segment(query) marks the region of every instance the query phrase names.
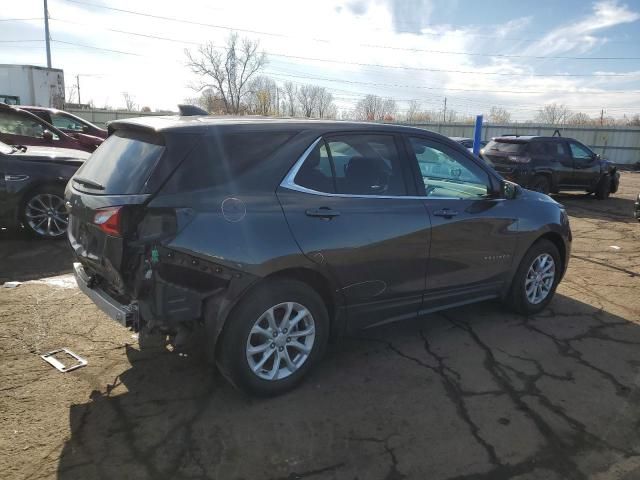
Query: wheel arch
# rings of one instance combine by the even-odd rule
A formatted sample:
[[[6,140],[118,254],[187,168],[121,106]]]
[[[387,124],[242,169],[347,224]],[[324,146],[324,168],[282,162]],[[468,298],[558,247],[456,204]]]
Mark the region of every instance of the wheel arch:
[[[331,279],[322,273],[314,269],[306,267],[291,267],[275,271],[253,282],[242,291],[235,299],[233,303],[218,311],[212,325],[208,325],[205,317],[205,324],[210,330],[208,335],[212,343],[208,358],[211,362],[215,360],[215,352],[219,350],[219,343],[224,336],[228,318],[241,301],[255,289],[267,282],[279,279],[292,279],[307,285],[319,294],[326,307],[330,323],[330,337],[338,336],[345,328],[345,315],[341,315],[341,297]],[[205,306],[205,313],[209,309]]]

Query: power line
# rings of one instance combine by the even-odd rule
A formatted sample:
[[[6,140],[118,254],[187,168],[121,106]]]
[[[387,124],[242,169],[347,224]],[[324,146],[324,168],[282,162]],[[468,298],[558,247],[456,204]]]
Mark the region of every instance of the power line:
[[[122,54],[136,56],[140,57],[145,56],[137,53],[136,53],[119,50],[109,49],[94,46],[90,45],[80,44],[73,42],[69,42],[60,40],[52,39],[51,41],[55,43],[70,45],[79,47],[92,49],[109,52]]]
[[[43,20],[43,17],[34,17],[32,18],[8,18],[0,19],[0,22],[4,22],[21,21],[32,21]]]
[[[606,73],[584,74],[545,74],[523,73],[501,72],[485,72],[465,70],[452,70],[421,67],[417,67],[356,62],[323,58],[292,55],[282,53],[266,52],[269,56],[301,60],[306,60],[319,62],[350,65],[388,69],[411,70],[444,73],[449,73],[479,75],[513,76],[534,77],[629,77],[640,76],[638,73]],[[117,29],[103,27],[104,30],[116,33],[172,42],[184,44],[200,45],[199,42],[178,39],[149,34],[145,34]],[[52,18],[52,20],[85,26],[88,26],[83,23],[56,18]],[[225,47],[217,46],[212,46],[217,49],[227,50]]]
[[[298,75],[290,74],[285,75],[297,78],[302,78],[340,83],[368,85],[377,86],[397,88],[412,88],[432,90],[459,91],[464,91],[486,93],[501,93],[524,94],[552,94],[556,93],[571,94],[587,94],[591,95],[598,94],[605,94],[620,93],[633,94],[640,93],[640,91],[631,90],[629,91],[601,91],[597,92],[563,91],[556,91],[552,90],[546,91],[536,91],[530,90],[526,91],[518,90],[498,90],[476,89],[469,89],[442,87],[434,87],[413,85],[391,84],[345,80],[340,79]],[[277,77],[282,75],[275,72],[267,72],[270,74]]]
[[[573,56],[543,56],[493,53],[489,54],[472,52],[450,51],[425,49],[394,47],[382,45],[362,44],[357,45],[372,48],[380,48],[439,54],[476,56],[489,57],[513,58],[549,59],[594,60],[640,60],[640,57],[595,57]],[[286,34],[239,28],[223,25],[211,24],[184,19],[175,18],[136,11],[112,7],[76,0],[65,0],[69,2],[91,7],[98,8],[167,21],[202,26],[212,28],[256,34],[276,37],[289,38],[293,37]],[[321,39],[311,38],[312,41],[329,42],[333,42],[333,39]]]

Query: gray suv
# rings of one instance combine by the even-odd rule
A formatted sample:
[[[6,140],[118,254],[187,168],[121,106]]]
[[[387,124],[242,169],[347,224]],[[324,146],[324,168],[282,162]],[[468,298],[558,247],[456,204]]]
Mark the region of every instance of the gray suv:
[[[545,195],[525,190],[505,180],[462,146],[436,133],[410,127],[340,122],[192,117],[150,117],[112,122],[109,136],[71,180],[65,193],[70,222],[68,237],[76,256],[75,273],[80,288],[113,319],[139,332],[141,347],[159,337],[180,346],[204,330],[209,357],[234,385],[257,395],[275,395],[295,386],[320,359],[330,337],[469,303],[498,298],[522,314],[536,314],[548,304],[567,267],[572,236],[564,207]]]

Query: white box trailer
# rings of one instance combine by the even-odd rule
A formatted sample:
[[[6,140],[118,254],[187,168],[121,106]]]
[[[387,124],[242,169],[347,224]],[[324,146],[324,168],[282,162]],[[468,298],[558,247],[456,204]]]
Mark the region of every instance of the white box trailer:
[[[63,109],[65,99],[64,76],[63,70],[59,69],[27,65],[18,65],[0,64],[0,101],[8,104],[40,106],[58,108]]]

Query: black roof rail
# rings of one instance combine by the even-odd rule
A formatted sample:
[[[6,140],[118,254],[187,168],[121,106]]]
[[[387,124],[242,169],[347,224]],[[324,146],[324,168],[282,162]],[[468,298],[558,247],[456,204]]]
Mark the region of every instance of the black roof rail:
[[[552,136],[555,137],[555,136],[562,137],[561,133],[559,129],[556,129],[553,134]]]
[[[210,115],[207,111],[197,106],[193,105],[183,104],[178,104],[179,114],[182,116],[187,116],[206,115]]]

